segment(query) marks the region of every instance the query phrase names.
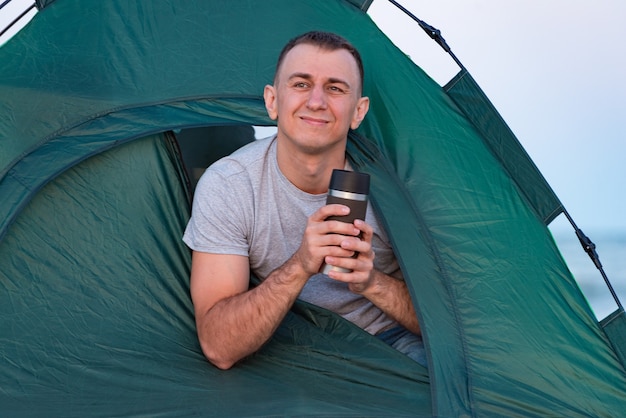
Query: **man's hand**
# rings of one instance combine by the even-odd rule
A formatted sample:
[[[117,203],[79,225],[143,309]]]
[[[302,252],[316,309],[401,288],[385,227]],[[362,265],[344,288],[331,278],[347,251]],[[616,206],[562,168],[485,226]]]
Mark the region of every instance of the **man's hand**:
[[[341,245],[347,239],[351,239],[361,247],[365,248],[358,237],[361,232],[355,225],[334,220],[326,221],[329,216],[346,216],[349,212],[349,207],[342,205],[332,204],[324,206],[315,212],[308,218],[307,223],[300,247],[292,257],[292,260],[296,261],[309,276],[319,273],[320,268],[328,257],[340,259],[344,259],[354,256],[355,249],[351,248],[356,244]],[[369,228],[371,241],[371,228]]]
[[[373,232],[372,227],[363,221],[358,219],[354,221],[353,227],[359,232],[350,236],[344,236],[340,238],[339,246],[344,252],[342,256],[332,255],[327,256],[324,261],[328,264],[350,270],[352,271],[347,273],[331,270],[328,274],[330,278],[348,283],[350,290],[361,295],[372,283],[374,268],[374,261],[375,255],[371,247]],[[357,256],[353,257],[356,252]]]

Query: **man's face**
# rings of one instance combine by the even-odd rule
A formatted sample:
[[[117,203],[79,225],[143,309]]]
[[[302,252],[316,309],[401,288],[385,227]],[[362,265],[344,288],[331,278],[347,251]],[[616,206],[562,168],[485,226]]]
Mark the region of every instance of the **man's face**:
[[[312,45],[300,44],[287,53],[278,71],[274,86],[266,86],[264,96],[269,116],[278,122],[278,139],[289,141],[300,150],[309,153],[319,153],[333,147],[344,146],[349,128],[356,129],[368,111],[369,99],[360,96],[360,76],[357,64],[354,58],[348,51],[341,49],[332,51],[324,50]]]

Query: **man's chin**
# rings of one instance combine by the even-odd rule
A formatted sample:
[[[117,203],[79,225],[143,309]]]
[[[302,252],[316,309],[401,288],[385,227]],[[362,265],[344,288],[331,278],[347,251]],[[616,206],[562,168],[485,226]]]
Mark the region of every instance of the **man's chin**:
[[[301,150],[305,153],[312,155],[316,155],[329,153],[334,151],[345,152],[346,140],[338,140],[330,141],[326,138],[322,139],[308,138],[299,141],[299,146]]]

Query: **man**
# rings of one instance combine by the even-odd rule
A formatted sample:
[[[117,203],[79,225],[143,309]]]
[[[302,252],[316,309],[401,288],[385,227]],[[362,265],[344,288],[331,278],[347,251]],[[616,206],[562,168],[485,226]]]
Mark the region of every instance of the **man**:
[[[200,180],[194,200],[193,214],[183,238],[192,250],[191,291],[200,343],[205,356],[218,368],[228,369],[241,359],[258,350],[272,335],[294,302],[298,297],[332,310],[425,364],[419,326],[410,297],[387,238],[369,209],[365,221],[358,220],[351,224],[325,220],[330,216],[346,215],[350,209],[342,205],[324,205],[332,170],[347,168],[345,153],[348,130],[357,128],[369,109],[369,99],[362,96],[363,68],[359,52],[343,38],[330,33],[310,32],[290,41],[280,54],[273,84],[264,88],[264,99],[269,116],[278,123],[276,137],[254,142],[211,166]],[[326,275],[318,273],[323,263],[352,270],[348,273],[332,271]],[[263,281],[256,287],[249,289],[250,269]]]

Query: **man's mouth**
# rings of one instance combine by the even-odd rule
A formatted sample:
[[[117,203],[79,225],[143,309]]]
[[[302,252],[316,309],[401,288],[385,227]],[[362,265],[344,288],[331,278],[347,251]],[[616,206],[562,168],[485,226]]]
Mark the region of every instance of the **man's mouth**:
[[[300,119],[307,123],[315,125],[323,125],[329,122],[327,120],[314,117],[306,116],[300,116]]]

